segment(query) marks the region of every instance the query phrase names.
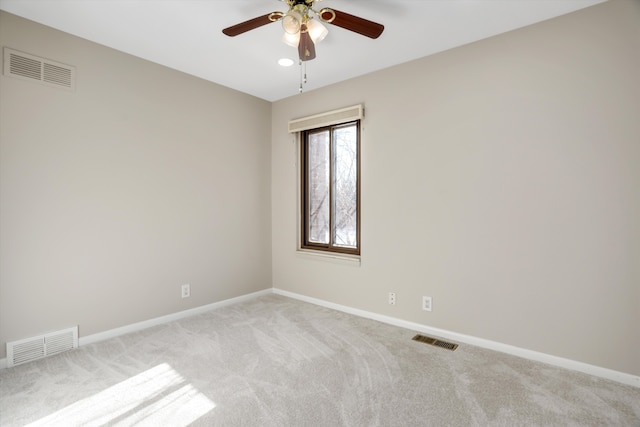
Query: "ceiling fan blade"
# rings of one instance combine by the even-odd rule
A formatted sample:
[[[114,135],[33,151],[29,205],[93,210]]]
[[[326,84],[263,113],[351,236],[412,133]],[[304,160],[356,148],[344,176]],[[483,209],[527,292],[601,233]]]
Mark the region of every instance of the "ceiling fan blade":
[[[300,34],[300,38],[298,46],[299,57],[300,61],[308,61],[313,59],[316,57],[315,46],[309,34],[306,30],[306,25],[303,24],[301,28]]]
[[[251,19],[235,25],[229,27],[222,30],[223,33],[228,36],[233,37],[246,32],[278,20],[282,18],[285,15],[281,12],[273,12],[268,14]]]
[[[343,28],[360,34],[373,39],[377,39],[382,33],[384,29],[384,25],[333,9],[325,8],[319,11],[320,18],[324,21]]]

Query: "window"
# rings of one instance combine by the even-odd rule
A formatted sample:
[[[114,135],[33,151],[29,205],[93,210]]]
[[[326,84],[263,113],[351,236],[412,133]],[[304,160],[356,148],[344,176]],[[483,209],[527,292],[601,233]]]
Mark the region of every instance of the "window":
[[[360,159],[360,120],[305,131],[301,133],[302,177],[301,181],[302,221],[302,248],[356,255],[360,255],[360,173],[359,169]]]

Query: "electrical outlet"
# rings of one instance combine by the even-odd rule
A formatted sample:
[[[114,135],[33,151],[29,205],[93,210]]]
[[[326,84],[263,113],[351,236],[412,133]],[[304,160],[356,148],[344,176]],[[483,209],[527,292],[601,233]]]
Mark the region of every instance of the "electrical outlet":
[[[181,288],[181,294],[182,298],[185,298],[190,297],[190,284],[183,284]]]
[[[396,303],[396,294],[393,292],[389,292],[388,297],[388,304],[391,305],[395,305]]]
[[[432,310],[432,297],[428,296],[423,296],[422,303],[422,308],[424,311],[428,311],[431,312]]]

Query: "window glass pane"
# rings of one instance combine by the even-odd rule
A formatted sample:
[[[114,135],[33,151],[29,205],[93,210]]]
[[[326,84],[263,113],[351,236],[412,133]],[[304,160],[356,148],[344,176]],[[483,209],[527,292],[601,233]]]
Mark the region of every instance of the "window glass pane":
[[[308,203],[308,238],[309,242],[327,244],[329,243],[330,215],[330,190],[329,186],[330,176],[330,146],[329,131],[321,132],[310,134],[308,140]]]
[[[332,232],[334,245],[342,247],[357,248],[357,139],[356,126],[352,124],[348,126],[333,128],[333,148],[334,166],[333,189],[334,200],[333,207],[334,222]]]

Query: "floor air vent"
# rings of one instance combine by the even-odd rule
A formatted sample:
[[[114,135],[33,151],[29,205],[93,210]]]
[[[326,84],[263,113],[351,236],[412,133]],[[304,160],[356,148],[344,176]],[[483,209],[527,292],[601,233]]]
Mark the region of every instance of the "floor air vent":
[[[453,351],[458,347],[458,344],[451,343],[434,338],[418,334],[412,338],[413,340],[424,343],[443,348]]]
[[[75,86],[75,67],[63,64],[4,47],[4,75],[15,77],[22,79],[40,82],[47,85],[59,87],[70,90],[74,90]]]
[[[26,339],[7,343],[7,366],[10,367],[60,353],[78,347],[78,326]]]

